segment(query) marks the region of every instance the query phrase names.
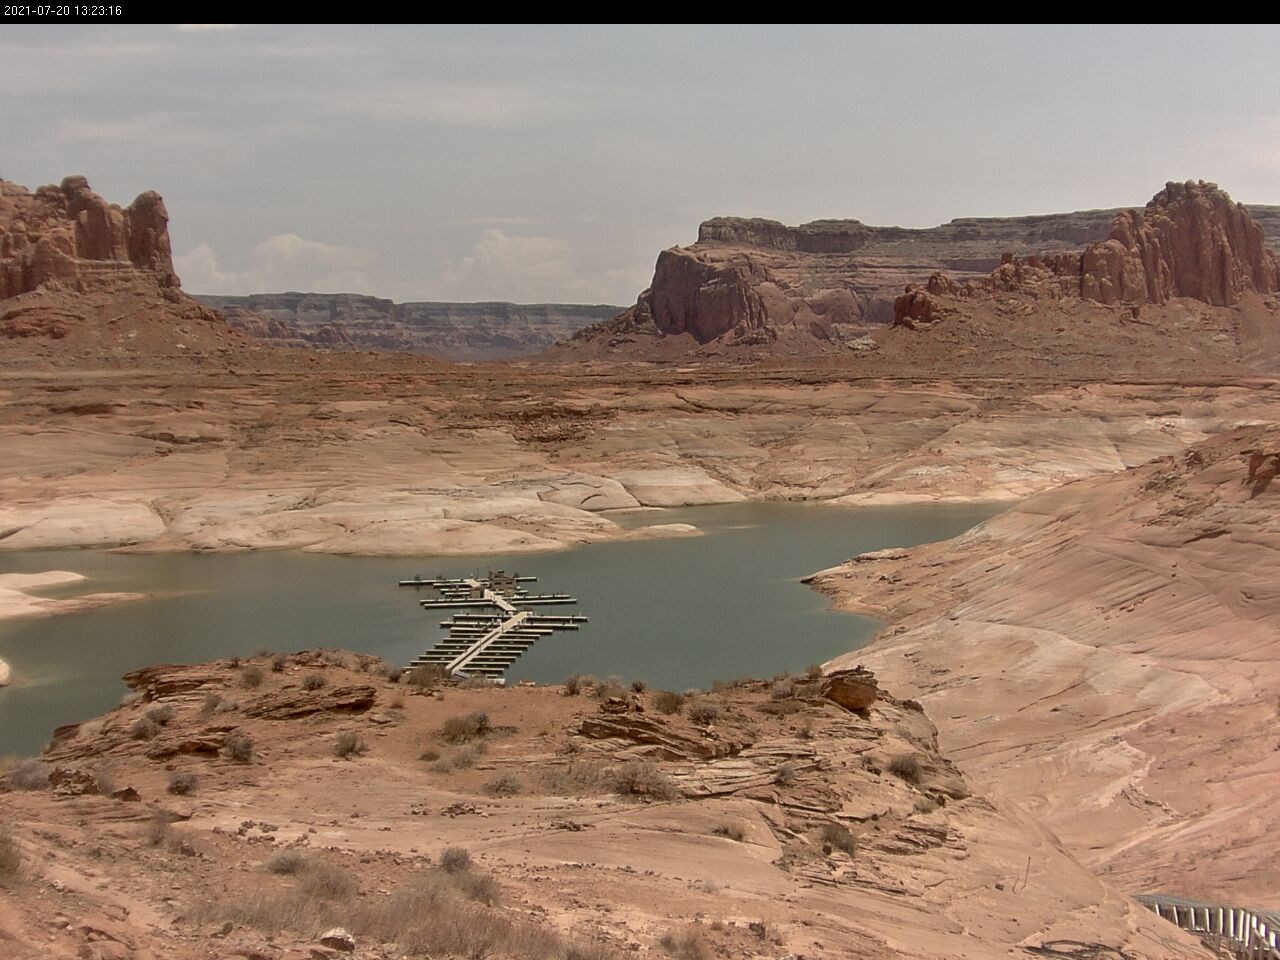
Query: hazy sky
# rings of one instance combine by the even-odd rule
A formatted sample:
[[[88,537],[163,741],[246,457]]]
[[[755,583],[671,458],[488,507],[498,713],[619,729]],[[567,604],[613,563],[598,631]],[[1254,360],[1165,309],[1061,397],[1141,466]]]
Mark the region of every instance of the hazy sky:
[[[0,176],[32,187],[83,172],[98,192],[120,204],[151,188],[166,197],[179,274],[189,292],[243,293],[292,289],[370,293],[394,298],[630,303],[648,282],[659,249],[694,240],[699,221],[715,215],[765,216],[792,224],[821,217],[853,217],[872,224],[930,226],[957,216],[1026,214],[1143,203],[1169,179],[1213,178],[1243,202],[1280,203],[1280,30],[1273,28],[595,28],[9,27],[0,36]]]

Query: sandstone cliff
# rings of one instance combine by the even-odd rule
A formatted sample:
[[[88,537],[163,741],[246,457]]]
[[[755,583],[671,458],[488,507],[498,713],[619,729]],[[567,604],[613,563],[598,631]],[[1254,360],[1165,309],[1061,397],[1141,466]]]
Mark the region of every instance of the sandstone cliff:
[[[94,349],[108,348],[141,352],[220,348],[238,339],[218,316],[183,295],[173,268],[167,211],[160,195],[148,190],[125,208],[109,203],[92,190],[84,176],[68,176],[57,186],[42,186],[33,193],[18,184],[0,180],[0,338],[39,343],[62,340]]]
[[[1193,296],[1212,304],[1234,304],[1242,290],[1275,290],[1274,256],[1264,246],[1264,224],[1280,228],[1280,207],[1241,207],[1211,184],[1172,185],[1144,211],[1104,210],[1015,218],[965,218],[927,229],[869,226],[856,220],[821,220],[792,227],[771,220],[722,217],[703,222],[695,245],[664,250],[657,259],[653,281],[634,306],[612,321],[577,335],[572,350],[655,355],[767,344],[774,353],[802,353],[834,348],[868,349],[865,336],[886,324],[935,320],[948,309],[932,297],[1025,287],[1028,280],[1052,279],[1062,292],[1110,303],[1151,273],[1151,301],[1161,303],[1173,296]],[[1280,243],[1279,229],[1271,231],[1271,244]],[[905,286],[908,299],[894,307]]]
[[[222,312],[234,329],[274,346],[300,348],[387,350],[424,354],[444,360],[471,361],[511,358],[542,350],[584,328],[617,315],[621,308],[607,305],[418,302],[400,303],[365,295],[287,292],[244,296],[196,295],[201,302]]]

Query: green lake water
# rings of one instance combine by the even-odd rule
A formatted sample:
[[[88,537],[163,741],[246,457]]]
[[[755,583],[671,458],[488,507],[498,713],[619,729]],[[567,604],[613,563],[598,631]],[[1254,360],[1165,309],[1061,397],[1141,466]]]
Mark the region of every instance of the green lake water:
[[[865,644],[879,627],[874,619],[830,611],[826,598],[799,582],[799,578],[865,551],[939,540],[956,535],[1004,509],[995,505],[923,505],[845,508],[797,503],[745,503],[631,515],[626,523],[693,523],[705,532],[697,537],[597,544],[552,554],[469,558],[350,558],[289,552],[222,554],[117,554],[104,551],[37,551],[0,554],[0,572],[76,571],[90,578],[86,583],[44,592],[47,597],[111,591],[143,592],[149,598],[47,619],[0,622],[0,658],[11,663],[15,684],[0,690],[0,753],[32,754],[43,746],[55,726],[88,718],[114,706],[126,689],[118,678],[129,670],[159,662],[195,662],[267,649],[289,651],[312,647],[342,647],[406,663],[445,633],[437,627],[448,611],[425,612],[415,601],[435,594],[397,586],[397,580],[417,574],[459,576],[500,568],[538,576],[534,590],[566,592],[580,599],[578,606],[552,608],[591,617],[581,633],[557,633],[533,646],[508,672],[508,681],[558,682],[574,672],[645,679],[654,687],[682,690],[744,675],[764,676],[821,662]]]

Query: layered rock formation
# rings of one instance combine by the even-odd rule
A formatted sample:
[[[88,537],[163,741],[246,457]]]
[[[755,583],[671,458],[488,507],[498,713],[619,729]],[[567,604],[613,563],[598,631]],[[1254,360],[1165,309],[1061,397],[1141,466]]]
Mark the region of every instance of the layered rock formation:
[[[75,287],[111,279],[111,274],[128,271],[145,272],[161,288],[176,288],[180,283],[174,272],[168,230],[168,214],[161,196],[151,190],[138,196],[127,209],[111,204],[91,190],[84,176],[67,176],[58,187],[42,186],[33,194],[18,184],[0,180],[0,299],[17,296],[56,282]]]
[[[148,190],[126,208],[110,203],[93,191],[84,176],[68,176],[57,186],[42,186],[33,193],[18,184],[0,180],[0,338],[23,342],[28,353],[48,352],[49,341],[68,341],[57,348],[61,357],[78,347],[98,358],[108,353],[150,354],[218,350],[241,345],[221,317],[182,294],[172,261],[167,211],[160,195]]]
[[[1246,289],[1268,292],[1277,287],[1274,257],[1265,247],[1263,224],[1280,225],[1280,207],[1241,207],[1210,183],[1171,184],[1144,212],[1106,210],[1017,218],[966,218],[928,229],[868,226],[856,220],[821,220],[792,227],[766,219],[716,218],[702,223],[696,244],[664,250],[658,257],[651,287],[640,295],[636,305],[608,324],[582,331],[575,339],[575,349],[655,354],[668,346],[661,341],[681,342],[684,350],[772,343],[779,352],[811,352],[833,346],[865,351],[864,336],[885,324],[931,323],[949,311],[937,298],[1025,287],[1030,280],[1052,279],[1055,289],[1110,304],[1144,291],[1141,299],[1161,304],[1171,297],[1192,296],[1212,304],[1233,304]]]
[[[1116,216],[1109,239],[1087,246],[1080,259],[1080,296],[1109,304],[1120,301],[1162,303],[1173,297],[1188,297],[1216,305],[1235,305],[1246,291],[1268,294],[1280,287],[1280,265],[1265,245],[1263,229],[1241,204],[1236,203],[1214,183],[1190,181],[1168,184],[1143,209],[1125,211]]]
[[[271,345],[296,348],[390,350],[424,354],[441,359],[457,361],[504,359],[540,351],[588,326],[616,316],[621,308],[608,305],[416,302],[400,303],[365,295],[292,292],[243,296],[198,295],[197,300],[223,312],[234,329]]]

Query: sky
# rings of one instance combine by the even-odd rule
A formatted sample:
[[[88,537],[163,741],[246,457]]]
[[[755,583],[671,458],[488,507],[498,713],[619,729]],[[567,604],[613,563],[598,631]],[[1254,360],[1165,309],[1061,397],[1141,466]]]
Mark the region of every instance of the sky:
[[[694,241],[700,221],[717,215],[762,216],[792,224],[825,217],[925,228],[956,217],[1017,215],[1144,204],[1167,180],[1213,179],[1240,201],[1280,204],[1280,28],[1080,27],[497,27],[113,26],[88,27],[5,26],[0,38],[0,177],[34,188],[77,172],[110,201],[125,204],[145,189],[159,190],[168,204],[176,266],[187,292],[235,294],[292,290],[365,293],[400,300],[494,300],[629,304],[647,286],[658,250]]]

